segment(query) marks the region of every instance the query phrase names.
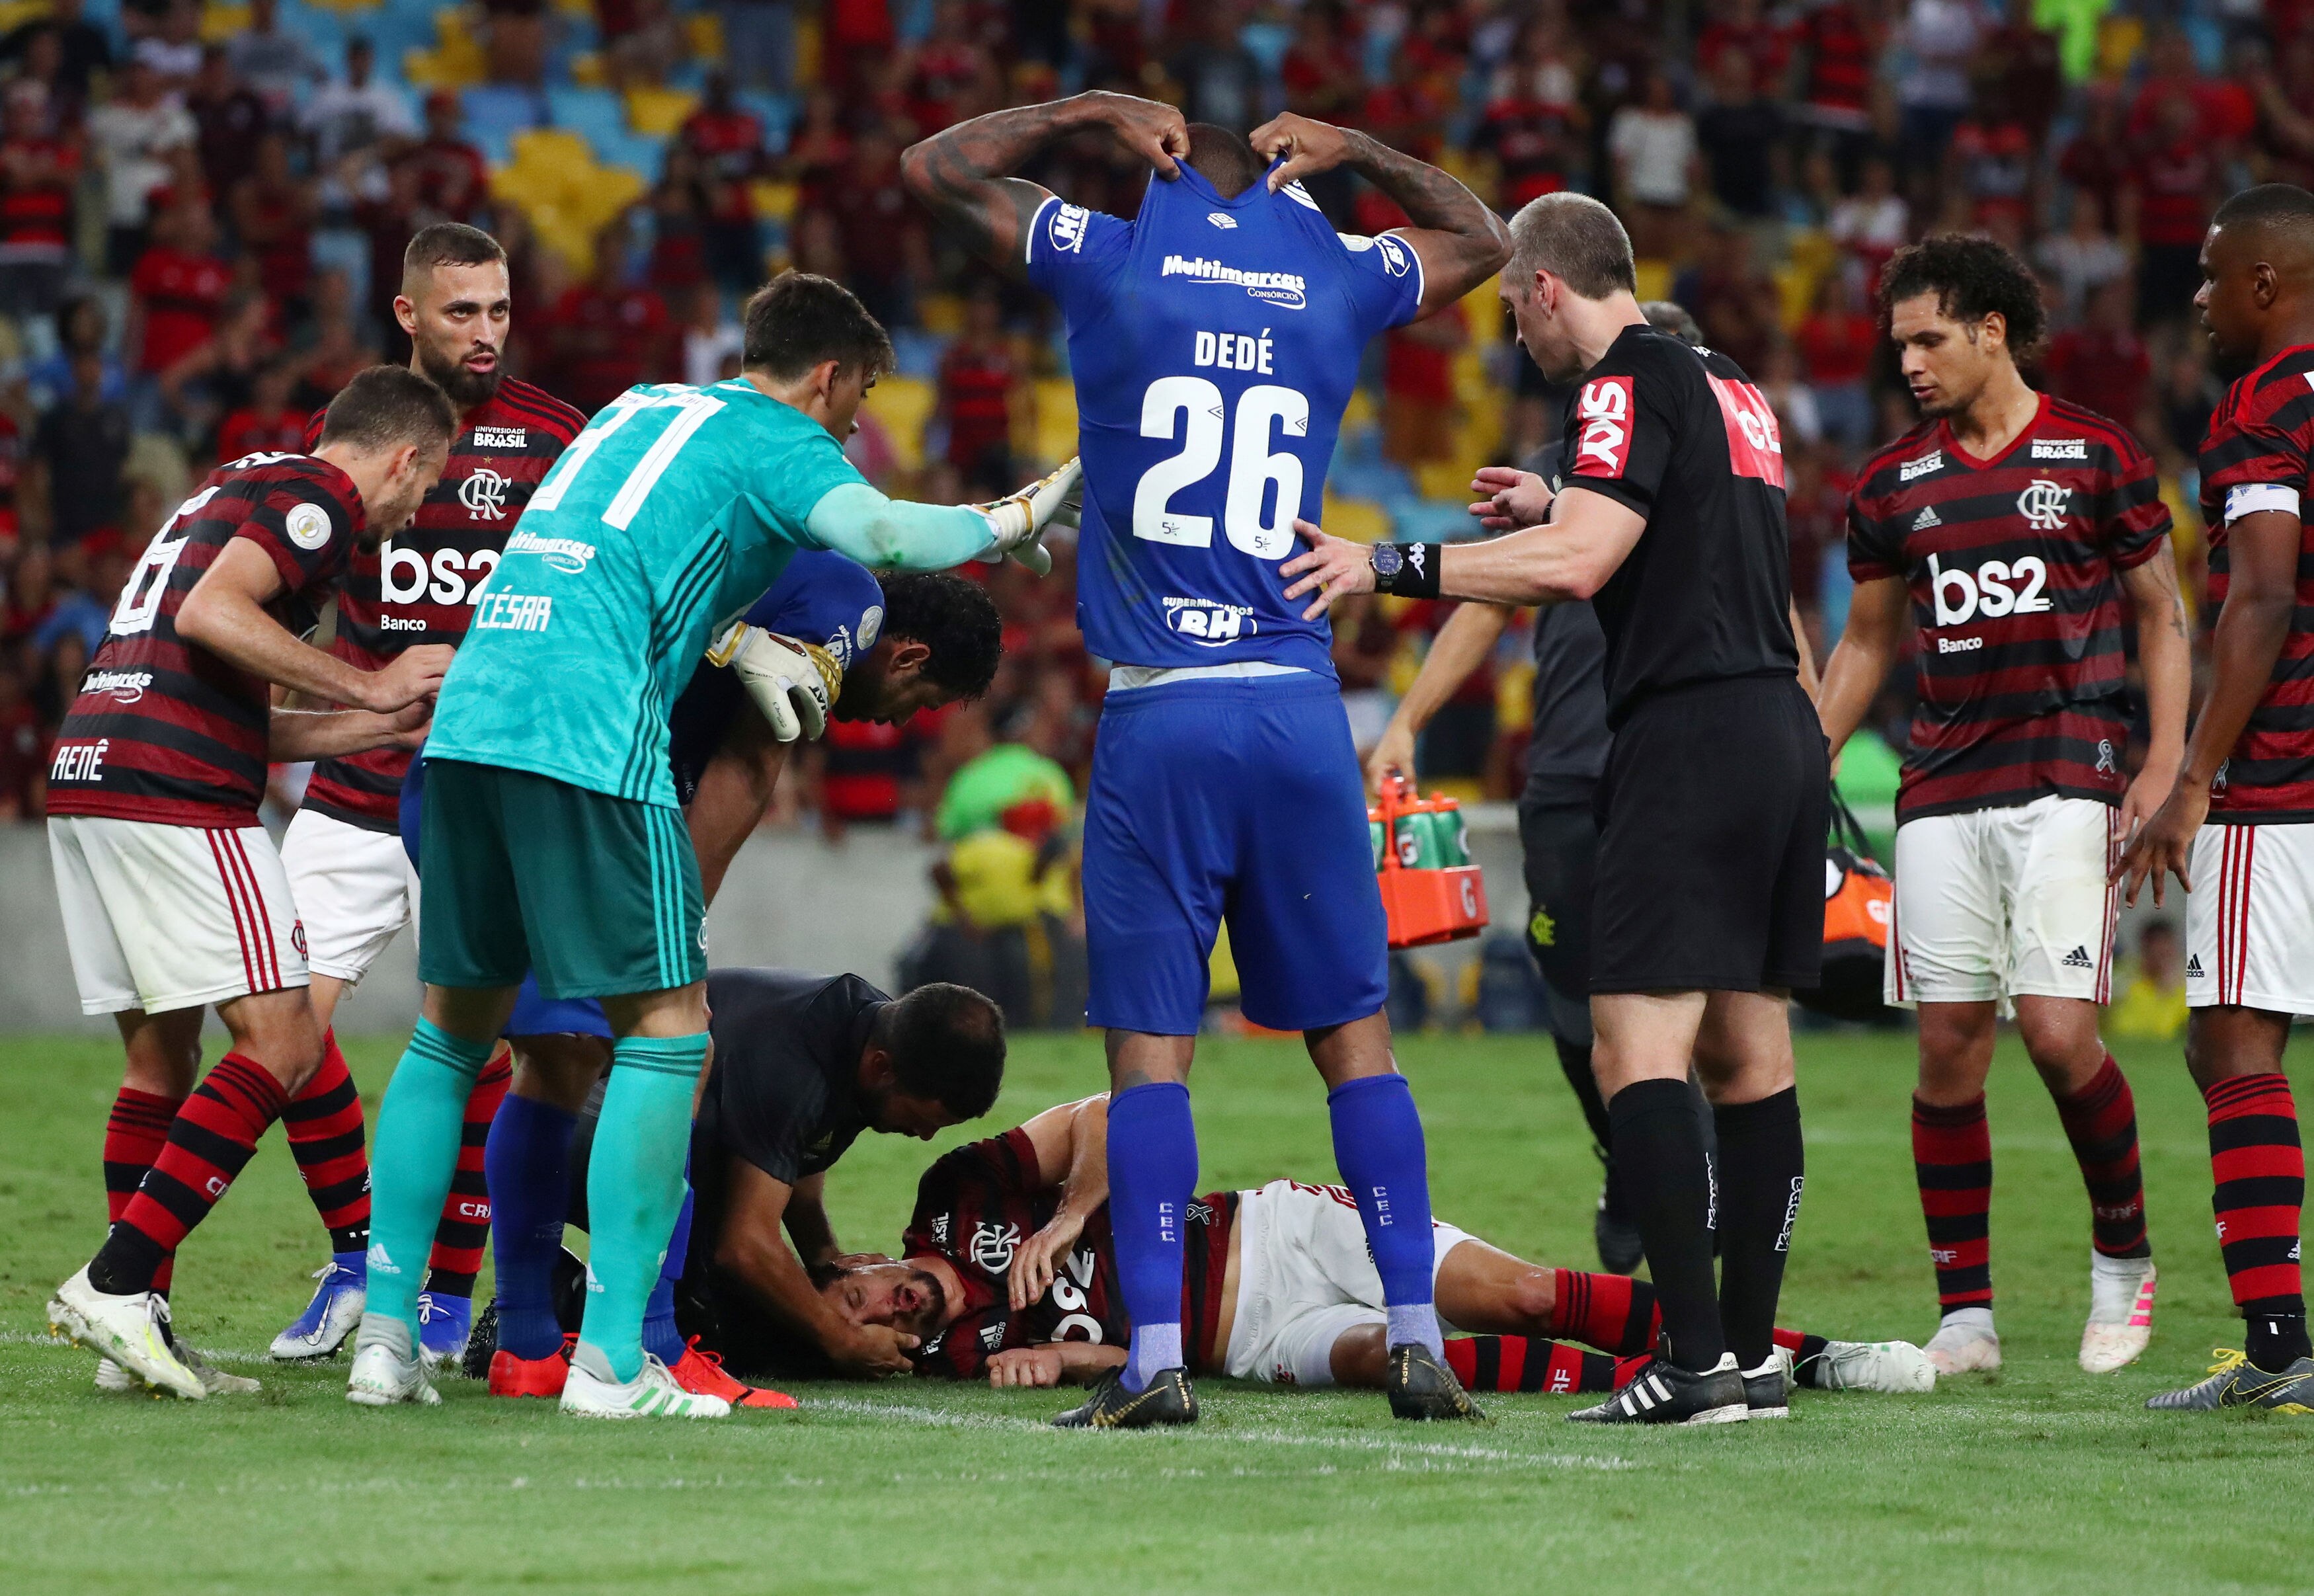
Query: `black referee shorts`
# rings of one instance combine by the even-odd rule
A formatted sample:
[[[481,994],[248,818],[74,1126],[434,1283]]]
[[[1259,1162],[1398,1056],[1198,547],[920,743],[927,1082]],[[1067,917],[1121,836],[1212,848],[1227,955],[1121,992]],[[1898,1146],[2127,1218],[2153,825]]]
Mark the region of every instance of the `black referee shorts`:
[[[1601,831],[1594,893],[1590,991],[1595,993],[1704,990],[1748,992],[1815,986],[1821,964],[1829,780],[1827,751],[1813,706],[1793,679],[1763,678],[1709,683],[1667,692],[1641,703],[1616,732],[1599,794]]]
[[[1591,1046],[1594,1037],[1589,1010],[1592,926],[1598,835],[1594,798],[1556,802],[1530,794],[1522,798],[1517,810],[1524,877],[1531,905],[1525,939],[1543,980],[1549,1030],[1556,1038],[1577,1046]]]

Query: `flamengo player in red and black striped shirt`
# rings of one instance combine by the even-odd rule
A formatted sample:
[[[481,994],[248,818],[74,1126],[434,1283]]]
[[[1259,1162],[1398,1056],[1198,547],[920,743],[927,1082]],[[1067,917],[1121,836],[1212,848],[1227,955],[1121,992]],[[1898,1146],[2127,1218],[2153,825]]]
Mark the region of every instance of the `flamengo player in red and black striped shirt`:
[[[1011,1131],[947,1152],[922,1176],[898,1263],[850,1269],[821,1289],[855,1323],[888,1324],[922,1338],[918,1373],[1023,1387],[1090,1380],[1124,1358],[1126,1328],[1105,1201],[1106,1094],[1051,1108]],[[1256,1190],[1209,1193],[1187,1206],[1181,1310],[1188,1366],[1197,1373],[1246,1373],[1268,1382],[1383,1387],[1386,1354],[1381,1280],[1366,1255],[1353,1196],[1340,1186],[1278,1180]],[[1654,1342],[1660,1325],[1652,1287],[1627,1277],[1555,1269],[1526,1263],[1449,1227],[1438,1233],[1449,1249],[1437,1274],[1441,1313],[1477,1333],[1447,1342],[1448,1362],[1469,1389],[1556,1392],[1607,1391]],[[1923,1354],[1903,1343],[1868,1347],[1780,1330],[1775,1337],[1799,1356],[1802,1382],[1823,1389],[1919,1389]],[[1275,1354],[1290,1345],[1302,1366],[1280,1371]],[[1231,1356],[1241,1314],[1247,1317],[1244,1344]],[[1547,1337],[1589,1343],[1592,1353]]]
[[[345,754],[415,734],[451,657],[448,648],[412,649],[377,672],[363,672],[294,636],[355,546],[400,527],[440,475],[455,421],[449,401],[431,382],[399,367],[364,371],[331,403],[314,455],[254,455],[221,469],[161,527],[118,600],[106,638],[63,727],[50,776],[49,836],[66,931],[85,1010],[117,1014],[128,1053],[127,1078],[105,1142],[113,1227],[100,1252],[49,1302],[51,1322],[103,1357],[100,1383],[133,1383],[197,1399],[214,1390],[255,1387],[182,1360],[169,1341],[165,1274],[177,1246],[229,1186],[264,1130],[321,1064],[323,1046],[306,990],[304,936],[281,863],[256,816],[268,760]],[[213,1003],[231,1035],[232,1049],[193,1090],[203,1010]],[[268,683],[360,709],[314,715],[271,709]]]
[[[487,232],[446,222],[422,228],[407,244],[395,314],[412,341],[411,368],[440,385],[461,413],[447,466],[407,529],[353,556],[339,592],[334,655],[363,669],[375,669],[415,646],[455,645],[464,636],[481,587],[534,489],[587,419],[542,390],[500,373],[512,307],[505,251]],[[314,1011],[327,1028],[339,999],[416,913],[416,876],[397,829],[400,791],[414,753],[396,745],[320,761],[282,844],[283,860],[308,933]],[[331,1240],[332,1257],[307,1309],[272,1345],[277,1358],[327,1356],[358,1319],[365,1284],[370,1189],[358,1094],[332,1037],[322,1066],[285,1116],[292,1152]],[[513,1078],[503,1055],[487,1064],[470,1098],[461,1156],[434,1247],[425,1310],[437,1310],[444,1352],[462,1345],[490,1219],[482,1157],[489,1126]],[[582,1100],[596,1063],[591,1053],[562,1069],[575,1080],[573,1108]],[[552,1054],[558,1045],[542,1042],[523,1055]]]
[[[2145,449],[2111,420],[2029,389],[2014,359],[2038,343],[2045,325],[2036,282],[2021,260],[1991,240],[1944,235],[1897,253],[1882,278],[1882,298],[1923,424],[1870,460],[1849,507],[1849,561],[1856,585],[1844,634],[1824,671],[1819,713],[1834,751],[1857,729],[1902,648],[1907,610],[1916,628],[1918,704],[1900,786],[1887,1000],[1919,1004],[1921,1070],[1912,1126],[1916,1168],[1944,1322],[1927,1350],[1941,1373],[1999,1367],[1988,1248],[1991,1150],[1983,1098],[2000,1000],[2013,1000],[2020,1035],[2057,1104],[2089,1190],[2092,1221],[2092,1301],[2079,1359],[2093,1373],[2121,1367],[2148,1344],[2153,1287],[2131,1090],[2098,1035],[2098,1005],[2107,1000],[2115,896],[2107,878],[2115,846],[2167,798],[2181,758],[2191,658],[2156,470]],[[2124,603],[2134,617],[2151,735],[2142,771],[2132,780]]]
[[[2212,419],[2200,457],[2204,515],[2211,530],[2210,597],[2220,604],[2212,640],[2213,674],[2175,792],[2131,845],[2119,871],[2132,903],[2149,874],[2159,904],[2167,872],[2187,887],[2187,1064],[2207,1103],[2218,1237],[2246,1336],[2240,1354],[2222,1355],[2206,1380],[2151,1400],[2154,1407],[2202,1409],[2249,1405],[2303,1413],[2314,1408],[2314,1379],[2301,1271],[2304,1164],[2294,1100],[2281,1062],[2294,1014],[2314,1011],[2314,549],[2308,545],[2303,507],[2314,451],[2314,195],[2290,185],[2253,187],[2221,205],[2202,245],[2199,304],[2216,365],[2242,372]]]

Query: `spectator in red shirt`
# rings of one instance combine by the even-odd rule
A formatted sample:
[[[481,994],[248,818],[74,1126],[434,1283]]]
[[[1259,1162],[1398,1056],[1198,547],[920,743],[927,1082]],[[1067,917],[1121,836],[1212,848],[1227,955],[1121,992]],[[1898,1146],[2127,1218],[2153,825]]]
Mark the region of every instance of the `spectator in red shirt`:
[[[2190,97],[2175,92],[2160,103],[2155,134],[2141,154],[2131,177],[2140,253],[2139,324],[2181,321],[2188,314],[2201,281],[2197,255],[2224,181],[2221,164],[2201,136],[2199,118]]]
[[[1762,0],[1726,0],[1698,34],[1693,60],[1699,75],[1717,80],[1721,57],[1732,53],[1740,55],[1752,76],[1752,94],[1764,99],[1780,100],[1785,93],[1793,44],[1792,34],[1765,16]]]
[[[2027,127],[2009,111],[1999,92],[1981,91],[1971,116],[1956,128],[1947,153],[1946,193],[1959,191],[1966,197],[1972,225],[1979,228],[2014,225],[2020,228],[2038,208],[2035,203],[2035,173],[2040,153]]]
[[[852,160],[852,137],[843,120],[841,101],[826,88],[815,88],[805,97],[803,110],[790,128],[786,148],[779,164],[780,174],[799,186],[799,209],[823,208],[831,199],[843,173]]]
[[[2099,230],[2119,236],[2127,231],[2124,216],[2133,161],[2119,101],[2110,89],[2093,88],[2087,93],[2081,131],[2066,147],[2059,160],[2059,174],[2098,207]]]
[[[303,453],[306,411],[300,410],[291,402],[296,372],[288,361],[275,359],[259,368],[252,383],[248,402],[226,414],[218,428],[216,456],[220,464],[259,452]]]
[[[879,128],[861,135],[841,180],[828,197],[827,207],[837,223],[851,276],[845,280],[870,312],[888,327],[907,322],[912,278],[928,265],[923,234],[914,207],[909,203],[898,179],[898,146],[889,133]]]
[[[74,188],[80,173],[81,154],[76,140],[56,137],[49,132],[49,93],[38,81],[27,80],[10,85],[5,101],[4,137],[0,137],[0,313],[18,319],[52,314],[59,301],[69,262]]]
[[[402,159],[417,169],[417,196],[422,205],[451,220],[470,221],[489,198],[488,167],[481,151],[461,136],[462,105],[455,91],[437,88],[428,96],[424,108],[425,137]]]
[[[1314,119],[1338,123],[1349,118],[1362,99],[1365,84],[1357,55],[1343,36],[1343,19],[1338,7],[1329,0],[1307,0],[1298,13],[1294,37],[1280,61],[1279,76],[1288,110]]]
[[[369,242],[368,304],[363,308],[367,321],[380,331],[384,341],[384,358],[398,362],[408,358],[409,342],[393,313],[392,304],[400,289],[403,255],[410,239],[425,225],[450,218],[425,203],[421,194],[422,172],[414,163],[396,163],[385,168],[385,192],[382,198],[359,201],[354,207],[353,218]]]
[[[1797,25],[1793,41],[1801,53],[1802,118],[1815,128],[1833,155],[1842,191],[1853,191],[1860,179],[1862,161],[1873,145],[1870,102],[1879,28],[1868,23],[1853,0],[1829,0],[1806,11]]]
[[[2257,119],[2257,105],[2247,84],[2206,76],[2197,65],[2190,38],[2174,23],[2159,26],[2148,46],[2148,70],[2133,101],[2126,131],[2133,143],[2161,142],[2172,136],[2164,110],[2171,98],[2183,95],[2193,110],[2192,136],[2222,157],[2253,131]]]
[[[1393,330],[1386,335],[1382,379],[1382,445],[1385,456],[1410,469],[1450,458],[1461,418],[1453,382],[1453,358],[1469,341],[1468,323],[1458,303],[1426,319]]]
[[[1435,93],[1421,54],[1402,48],[1393,54],[1390,78],[1366,94],[1359,120],[1365,130],[1392,148],[1429,163],[1437,160],[1443,145],[1445,119],[1452,107]]]
[[[654,186],[647,200],[652,221],[652,242],[645,275],[651,288],[668,301],[679,303],[687,298],[691,288],[707,279],[704,243],[705,194],[698,177],[696,158],[679,142],[668,148],[660,181]]]
[[[216,226],[206,205],[189,201],[164,211],[153,225],[154,241],[138,260],[129,278],[130,308],[124,345],[137,350],[137,371],[155,377],[212,337],[231,281],[230,269],[213,252]]]
[[[2153,435],[2142,426],[2142,413],[2152,369],[2145,345],[2130,325],[2129,285],[2124,278],[2105,284],[2091,295],[2083,325],[2057,335],[2045,361],[2048,391],[2059,397],[2096,410],[2145,436]]]
[[[1844,275],[1828,272],[1819,286],[1812,309],[1801,323],[1795,340],[1805,375],[1814,393],[1820,423],[1826,436],[1849,448],[1859,448],[1870,441],[1873,416],[1867,375],[1878,337],[1877,321],[1859,309]]]
[[[898,42],[888,0],[826,0],[822,21],[823,78],[840,93],[861,86],[874,64],[889,57]]]
[[[761,282],[764,273],[761,235],[751,190],[753,182],[766,172],[763,128],[758,118],[734,103],[729,76],[720,72],[709,75],[702,103],[683,124],[676,141],[694,160],[705,207],[701,236],[707,270],[722,289],[736,295],[746,294]]]
[[[185,101],[198,126],[197,150],[207,184],[215,192],[227,193],[253,169],[257,141],[269,124],[269,114],[261,99],[234,77],[225,46],[212,43],[204,49],[200,71]]]
[[[967,303],[965,328],[942,356],[938,380],[938,414],[949,428],[946,456],[963,479],[967,495],[979,498],[1000,498],[1015,487],[1011,440],[1018,410],[1025,395],[1020,366],[1002,324],[1001,301],[993,284],[978,285]]]
[[[260,284],[265,293],[294,318],[300,313],[310,287],[313,268],[312,239],[316,207],[313,188],[291,170],[287,137],[278,132],[269,132],[259,140],[252,172],[236,185],[229,198],[235,233],[243,248],[256,259]]]
[[[597,238],[593,275],[567,291],[550,315],[550,339],[557,383],[552,391],[589,415],[636,384],[672,375],[676,366],[667,352],[671,321],[658,295],[627,281],[625,253],[627,240],[624,224],[614,223]]]

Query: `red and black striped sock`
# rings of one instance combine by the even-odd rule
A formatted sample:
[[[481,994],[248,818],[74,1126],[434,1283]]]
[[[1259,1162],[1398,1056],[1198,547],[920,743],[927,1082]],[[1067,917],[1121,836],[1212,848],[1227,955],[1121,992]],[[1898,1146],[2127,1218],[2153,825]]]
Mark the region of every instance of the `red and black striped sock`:
[[[1818,1389],[1818,1361],[1829,1345],[1829,1338],[1779,1327],[1772,1331],[1773,1343],[1791,1354],[1795,1381],[1803,1388]]]
[[[501,1042],[483,1068],[469,1095],[463,1122],[462,1143],[450,1189],[446,1195],[431,1251],[426,1290],[435,1295],[472,1297],[490,1234],[490,1208],[484,1167],[485,1151],[490,1126],[511,1083],[511,1051]]]
[[[2303,1154],[2292,1095],[2285,1075],[2276,1072],[2234,1077],[2215,1082],[2205,1089],[2213,1177],[2216,1226],[2234,1300],[2246,1319],[2248,1357],[2259,1368],[2276,1372],[2310,1352],[2300,1258],[2305,1177]]]
[[[1983,1094],[1967,1102],[1945,1107],[1913,1099],[1912,1140],[1918,1184],[1942,1310],[1992,1305],[1989,1268],[1989,1210],[1992,1173],[1991,1144]]]
[[[272,1073],[239,1054],[227,1054],[206,1076],[174,1118],[165,1144],[88,1268],[91,1282],[100,1292],[128,1294],[153,1290],[157,1274],[186,1237],[208,1213],[251,1157],[257,1141],[286,1107],[287,1096]]]
[[[1446,1340],[1446,1362],[1468,1391],[1554,1393],[1605,1392],[1612,1389],[1615,1358],[1550,1340],[1516,1336],[1482,1336]]]
[[[365,1149],[363,1106],[331,1030],[325,1033],[322,1065],[282,1114],[284,1128],[307,1193],[329,1233],[333,1253],[360,1253],[367,1249],[370,1221],[370,1171]]]
[[[118,1223],[167,1140],[171,1126],[186,1098],[153,1094],[125,1087],[121,1088],[108,1118],[102,1152],[109,1222]],[[172,1257],[163,1260],[151,1289],[166,1294],[172,1271]]]
[[[1621,1275],[1554,1268],[1554,1301],[1550,1327],[1555,1335],[1576,1339],[1611,1354],[1630,1355],[1653,1347],[1659,1325],[1656,1290],[1648,1283]]]
[[[2150,1257],[2133,1097],[2127,1081],[2109,1053],[2098,1073],[2078,1093],[2055,1098],[2058,1113],[2080,1168],[2091,1204],[2094,1250],[2110,1257],[2133,1258]]]

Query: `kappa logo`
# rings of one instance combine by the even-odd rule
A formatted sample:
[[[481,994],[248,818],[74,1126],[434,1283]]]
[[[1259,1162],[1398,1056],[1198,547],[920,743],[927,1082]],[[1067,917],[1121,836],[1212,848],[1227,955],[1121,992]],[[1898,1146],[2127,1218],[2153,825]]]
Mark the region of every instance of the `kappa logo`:
[[[1899,469],[1899,483],[1908,483],[1917,478],[1942,470],[1945,463],[1940,448],[1903,463]]]
[[[2062,967],[2083,969],[2094,968],[2094,964],[2084,944],[2075,948],[2060,961]]]
[[[508,479],[490,468],[479,468],[459,484],[457,495],[462,506],[477,519],[495,521],[505,518],[505,502]]]
[[[1064,203],[1056,206],[1048,226],[1048,241],[1056,251],[1074,253],[1080,252],[1089,228],[1090,212],[1084,207]]]
[[[1788,1253],[1791,1235],[1801,1204],[1804,1190],[1805,1176],[1797,1176],[1790,1178],[1788,1202],[1780,1233],[1774,1246],[1774,1250],[1782,1253]]]
[[[477,426],[473,430],[471,446],[476,448],[506,449],[519,450],[526,447],[526,428]]]
[[[2204,972],[2197,954],[2189,956],[2186,966],[2186,977],[2190,980],[2204,979]]]
[[[2030,445],[2029,459],[2036,461],[2086,462],[2088,458],[2087,442],[2082,438],[2067,439],[2035,439]]]
[[[1023,1236],[1017,1224],[984,1221],[976,1225],[968,1248],[968,1256],[976,1265],[993,1274],[1002,1274],[1008,1271]]]
[[[1922,508],[1916,516],[1911,525],[1911,530],[1917,532],[1940,526],[1943,523],[1932,505]]]
[[[1621,478],[1628,461],[1633,400],[1633,378],[1628,375],[1597,378],[1585,384],[1578,397],[1577,416],[1580,424],[1575,474]]]
[[[1209,223],[1217,228],[1224,230],[1234,230],[1239,226],[1235,219],[1223,213],[1216,211],[1208,213],[1207,219]]]
[[[2071,496],[2070,489],[2046,479],[2035,479],[2018,496],[2016,507],[2032,528],[2043,531],[2054,531],[2062,528],[2069,512]]]

